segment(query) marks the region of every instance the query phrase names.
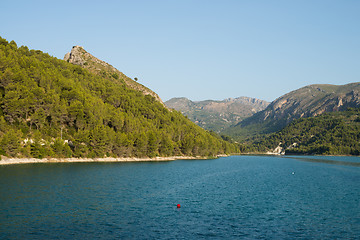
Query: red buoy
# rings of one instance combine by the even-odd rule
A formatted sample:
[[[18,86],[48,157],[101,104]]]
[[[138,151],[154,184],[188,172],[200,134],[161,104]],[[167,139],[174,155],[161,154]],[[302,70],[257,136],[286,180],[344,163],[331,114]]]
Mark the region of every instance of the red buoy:
[[[177,204],[177,208],[180,208],[182,206],[179,204]]]

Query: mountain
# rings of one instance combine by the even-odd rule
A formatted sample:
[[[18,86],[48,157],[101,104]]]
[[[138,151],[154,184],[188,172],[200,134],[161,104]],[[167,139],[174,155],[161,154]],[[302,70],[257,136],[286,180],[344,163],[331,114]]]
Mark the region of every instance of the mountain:
[[[78,65],[88,70],[93,73],[94,73],[103,77],[109,76],[114,78],[114,79],[119,81],[120,83],[124,83],[130,88],[141,92],[145,95],[149,95],[153,97],[162,104],[163,103],[159,96],[154,92],[148,88],[138,83],[134,80],[128,77],[124,74],[115,68],[111,65],[95,57],[86,51],[83,47],[79,46],[73,46],[71,52],[65,54],[64,61],[66,61],[73,64]]]
[[[245,97],[241,97],[237,98],[230,98],[220,101],[211,100],[201,101],[192,101],[186,98],[173,98],[165,102],[165,105],[181,112],[198,125],[206,129],[218,132],[228,127],[237,123],[241,120],[252,115],[257,112],[266,108],[269,103],[265,101],[253,98]]]
[[[18,47],[14,41],[9,42],[0,37],[0,155],[15,157],[102,157],[106,156],[119,157],[189,156],[213,156],[237,151],[236,146],[224,141],[218,135],[206,131],[193,123],[177,111],[171,111],[162,104],[157,95],[147,88],[135,82],[106,63],[88,54],[83,48],[76,47],[66,56],[66,61],[55,58],[38,50],[30,50],[25,46]]]
[[[356,108],[345,111],[325,113],[314,117],[302,118],[295,120],[280,131],[263,138],[254,142],[252,147],[247,150],[254,152],[266,152],[292,154],[310,154],[343,155],[360,155],[360,109]]]
[[[318,116],[326,112],[330,112],[343,111],[350,107],[356,108],[360,106],[360,83],[352,83],[345,85],[336,85],[320,84],[307,86],[283,95],[274,101],[265,109],[242,121],[235,126],[227,129],[224,132],[236,137],[241,137],[274,132],[283,128],[295,119]]]

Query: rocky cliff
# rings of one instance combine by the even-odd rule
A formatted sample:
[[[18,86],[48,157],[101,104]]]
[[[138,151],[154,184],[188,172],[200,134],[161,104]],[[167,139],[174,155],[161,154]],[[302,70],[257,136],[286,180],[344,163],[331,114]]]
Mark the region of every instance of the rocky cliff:
[[[130,88],[141,92],[145,95],[150,95],[165,106],[160,97],[154,92],[148,88],[138,83],[121,72],[111,65],[95,57],[86,51],[83,47],[79,46],[73,46],[71,52],[65,54],[64,59],[66,61],[73,64],[78,65],[82,67],[87,69],[92,72],[102,76],[106,75],[111,76],[115,79],[118,79],[119,82],[123,82]]]

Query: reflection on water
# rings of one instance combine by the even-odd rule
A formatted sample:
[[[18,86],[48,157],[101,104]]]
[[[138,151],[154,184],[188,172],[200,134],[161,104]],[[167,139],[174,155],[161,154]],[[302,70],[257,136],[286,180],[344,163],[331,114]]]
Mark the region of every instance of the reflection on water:
[[[338,160],[332,160],[324,158],[304,157],[294,156],[286,156],[282,158],[288,158],[295,159],[301,161],[318,163],[322,163],[340,165],[349,166],[360,167],[360,162],[358,162],[344,161],[344,157],[342,161]]]

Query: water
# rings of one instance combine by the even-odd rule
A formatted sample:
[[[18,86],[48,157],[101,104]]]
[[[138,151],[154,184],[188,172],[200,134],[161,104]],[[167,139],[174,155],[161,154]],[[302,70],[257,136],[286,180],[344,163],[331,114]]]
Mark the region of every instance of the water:
[[[195,160],[154,163],[89,163],[37,164],[4,166],[0,167],[0,239],[360,239],[360,175],[359,158],[337,157],[285,157],[233,156],[214,160]],[[350,162],[350,165],[341,165],[336,162]],[[181,208],[177,209],[176,204],[181,204]]]

